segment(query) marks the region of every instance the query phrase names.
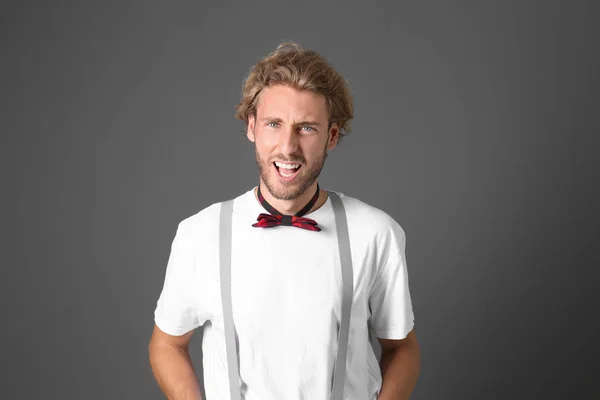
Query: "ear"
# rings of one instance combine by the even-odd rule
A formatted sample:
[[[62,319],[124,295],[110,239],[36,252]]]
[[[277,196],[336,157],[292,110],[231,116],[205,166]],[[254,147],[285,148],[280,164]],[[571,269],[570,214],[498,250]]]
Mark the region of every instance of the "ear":
[[[255,137],[254,133],[255,125],[255,119],[254,115],[250,115],[248,118],[247,131],[247,135],[248,139],[252,142],[255,142]]]
[[[333,123],[330,129],[329,134],[329,141],[327,145],[327,150],[331,150],[336,147],[337,144],[339,140],[340,126],[338,122],[334,123]]]

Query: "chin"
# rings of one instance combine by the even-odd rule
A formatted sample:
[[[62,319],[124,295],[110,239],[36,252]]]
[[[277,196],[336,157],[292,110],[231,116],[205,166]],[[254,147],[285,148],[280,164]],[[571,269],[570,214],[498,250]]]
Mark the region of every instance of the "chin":
[[[305,182],[292,182],[288,183],[279,181],[276,177],[273,178],[265,181],[265,185],[273,197],[279,200],[291,200],[295,199],[301,195],[306,189]]]
[[[284,184],[279,182],[274,185],[267,185],[267,187],[272,196],[279,200],[292,200],[298,197],[302,194],[301,187],[296,184]]]

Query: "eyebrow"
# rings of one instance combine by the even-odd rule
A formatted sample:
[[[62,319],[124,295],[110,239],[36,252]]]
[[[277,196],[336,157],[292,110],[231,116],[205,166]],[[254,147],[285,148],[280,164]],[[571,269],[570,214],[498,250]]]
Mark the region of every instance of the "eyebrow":
[[[300,121],[294,124],[297,125],[319,126],[321,126],[320,122],[308,120],[303,120],[305,121]],[[284,121],[280,118],[274,117],[264,117],[259,119],[259,121],[264,122],[275,122],[280,123]]]

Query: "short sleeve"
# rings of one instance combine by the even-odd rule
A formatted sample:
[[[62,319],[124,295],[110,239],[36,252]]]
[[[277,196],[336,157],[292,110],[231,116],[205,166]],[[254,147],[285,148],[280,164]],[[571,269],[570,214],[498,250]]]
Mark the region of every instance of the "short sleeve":
[[[206,320],[206,315],[200,303],[200,288],[198,287],[195,270],[194,249],[191,235],[180,222],[175,236],[172,242],[171,249],[166,269],[164,284],[154,313],[156,325],[165,333],[176,336],[182,335],[202,325]]]
[[[388,248],[389,253],[383,266],[376,277],[370,293],[369,304],[371,312],[371,326],[377,338],[390,339],[404,339],[414,326],[414,317],[409,287],[408,274],[405,253],[405,235],[399,226]]]

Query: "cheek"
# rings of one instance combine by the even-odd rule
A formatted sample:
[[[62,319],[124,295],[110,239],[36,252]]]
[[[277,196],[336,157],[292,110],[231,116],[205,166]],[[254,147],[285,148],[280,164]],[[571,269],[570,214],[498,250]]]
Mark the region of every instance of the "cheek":
[[[263,140],[259,140],[255,141],[255,145],[256,151],[260,156],[263,161],[267,162],[269,158],[273,152],[273,147],[272,145],[261,138]]]
[[[328,142],[324,142],[320,141],[317,143],[312,143],[309,149],[305,149],[305,154],[309,154],[312,156],[310,156],[312,160],[316,160],[321,158],[327,150]]]
[[[261,153],[266,154],[270,153],[277,147],[277,143],[275,135],[261,134],[256,136],[255,144]]]

